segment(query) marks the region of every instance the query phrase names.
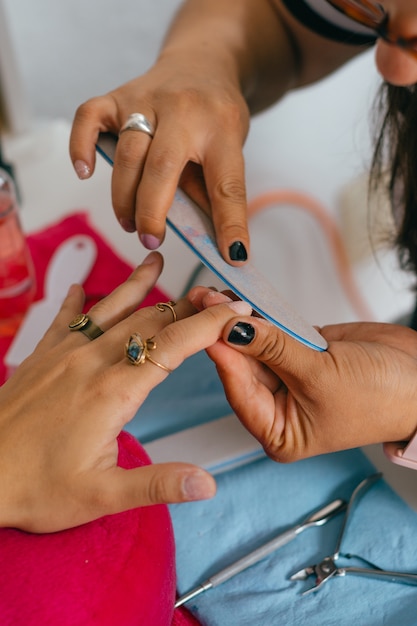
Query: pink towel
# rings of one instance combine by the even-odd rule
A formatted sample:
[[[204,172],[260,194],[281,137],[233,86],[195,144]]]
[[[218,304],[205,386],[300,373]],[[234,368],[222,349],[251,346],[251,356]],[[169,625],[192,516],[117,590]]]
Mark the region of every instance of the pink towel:
[[[191,626],[199,623],[186,611],[175,611],[174,619],[175,575],[174,540],[169,512],[166,506],[159,505],[134,509],[117,515],[108,516],[70,530],[49,534],[37,535],[13,529],[0,529],[0,623],[4,626],[145,626]],[[129,434],[122,432],[119,437],[119,466],[131,468],[148,464],[150,461],[137,441]]]

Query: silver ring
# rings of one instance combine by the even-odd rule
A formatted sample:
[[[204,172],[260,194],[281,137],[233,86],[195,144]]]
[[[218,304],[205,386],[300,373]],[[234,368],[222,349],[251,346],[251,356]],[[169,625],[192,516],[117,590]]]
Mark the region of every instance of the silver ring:
[[[124,123],[120,130],[119,135],[120,135],[124,132],[129,130],[141,132],[148,134],[152,139],[154,135],[154,128],[152,124],[143,114],[139,113],[134,113],[129,116],[128,120]]]

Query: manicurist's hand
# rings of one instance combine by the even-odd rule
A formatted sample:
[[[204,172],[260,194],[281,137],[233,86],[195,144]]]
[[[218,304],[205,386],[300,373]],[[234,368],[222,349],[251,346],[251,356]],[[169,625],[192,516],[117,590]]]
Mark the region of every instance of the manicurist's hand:
[[[156,249],[164,239],[166,217],[178,185],[212,217],[219,249],[224,259],[232,265],[242,265],[249,255],[245,174],[242,148],[249,129],[249,112],[259,111],[276,101],[290,86],[294,86],[299,72],[299,59],[294,50],[294,40],[270,0],[184,0],[167,32],[159,55],[155,63],[146,73],[103,96],[92,98],[79,107],[74,119],[70,142],[71,159],[80,178],[88,178],[93,172],[95,164],[95,143],[100,132],[120,133],[112,177],[112,197],[115,213],[124,229],[131,232],[137,231],[142,242],[148,249]],[[140,114],[146,125],[138,130],[125,129],[131,114]]]
[[[120,136],[116,152],[112,177],[112,201],[117,218],[124,229],[131,232],[137,230],[141,241],[149,249],[156,249],[163,241],[165,234],[165,220],[178,186],[191,196],[205,211],[212,214],[220,250],[227,262],[238,265],[246,260],[249,249],[246,215],[247,211],[242,148],[248,130],[249,116],[246,104],[235,80],[231,78],[226,65],[220,72],[214,62],[205,61],[203,67],[199,61],[184,54],[173,54],[162,58],[148,73],[101,97],[94,98],[79,107],[74,120],[70,145],[71,158],[80,177],[86,178],[93,172],[95,160],[95,143],[100,131],[109,131],[116,135],[132,113],[141,112],[154,128],[153,138],[146,133],[127,129]]]
[[[260,441],[269,456],[278,461],[287,462],[315,455],[379,442],[409,440],[417,428],[417,391],[415,383],[417,372],[417,333],[402,326],[378,323],[355,323],[326,326],[320,331],[328,343],[328,351],[318,352],[305,346],[266,321],[256,317],[242,317],[226,324],[220,341],[208,349],[208,354],[215,362],[231,406],[247,429]],[[202,288],[195,288],[189,295],[190,300],[199,309],[224,301],[224,295]]]
[[[188,356],[216,342],[224,325],[238,313],[249,314],[248,306],[223,304],[194,316],[195,310],[185,299],[172,306],[137,308],[160,274],[163,263],[160,253],[152,252],[124,284],[89,310],[89,318],[105,332],[91,341],[83,332],[69,330],[68,325],[82,310],[84,299],[83,289],[78,284],[71,288],[54,322],[31,356],[22,363],[11,378],[0,389],[0,525],[36,532],[51,532],[78,525],[105,515],[156,503],[180,502],[212,497],[215,492],[215,483],[211,476],[197,467],[180,463],[161,464],[126,470],[117,466],[118,450],[117,437],[125,424],[133,417],[148,393]],[[131,344],[131,358],[141,361],[137,348],[148,339],[148,358],[136,366],[125,356],[125,346],[134,333],[140,333]]]

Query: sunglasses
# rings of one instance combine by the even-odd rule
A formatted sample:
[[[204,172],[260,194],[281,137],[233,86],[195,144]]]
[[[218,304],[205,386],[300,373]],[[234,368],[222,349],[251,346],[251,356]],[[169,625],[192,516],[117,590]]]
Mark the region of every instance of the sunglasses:
[[[417,37],[407,38],[395,35],[390,32],[389,23],[389,15],[379,3],[372,0],[327,0],[328,3],[341,12],[362,25],[374,31],[380,38],[409,52],[413,57],[417,59]]]

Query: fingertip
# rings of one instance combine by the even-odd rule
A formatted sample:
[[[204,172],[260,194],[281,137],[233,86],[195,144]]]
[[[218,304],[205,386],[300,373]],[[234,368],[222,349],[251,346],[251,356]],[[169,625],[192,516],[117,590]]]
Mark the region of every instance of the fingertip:
[[[151,251],[143,260],[141,264],[142,265],[146,265],[163,264],[164,260],[162,254],[156,251]]]
[[[145,248],[151,250],[155,250],[159,248],[162,242],[162,239],[151,234],[141,234],[140,233],[139,238],[141,242]]]
[[[92,169],[89,164],[85,161],[81,159],[76,159],[73,164],[74,169],[77,175],[80,180],[85,180],[91,177],[92,173]]]
[[[206,291],[208,293],[202,294],[202,298],[201,303],[203,308],[205,309],[218,304],[229,304],[233,302],[231,298],[221,292],[215,291]]]
[[[79,301],[83,303],[84,302],[85,294],[83,287],[80,284],[74,283],[69,288],[67,292],[66,299],[69,300],[75,300]]]
[[[201,286],[196,286],[191,288],[189,292],[187,293],[186,297],[191,304],[199,311],[203,310],[203,299],[206,293],[208,288]]]
[[[216,493],[216,483],[213,477],[207,472],[201,469],[199,469],[185,473],[182,483],[182,492],[185,500],[188,501],[203,500],[212,498]]]

